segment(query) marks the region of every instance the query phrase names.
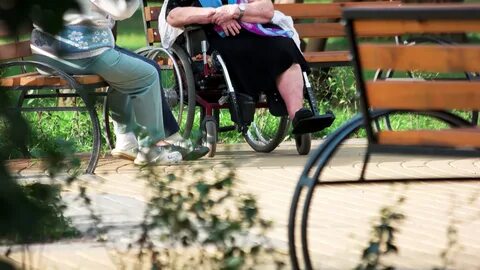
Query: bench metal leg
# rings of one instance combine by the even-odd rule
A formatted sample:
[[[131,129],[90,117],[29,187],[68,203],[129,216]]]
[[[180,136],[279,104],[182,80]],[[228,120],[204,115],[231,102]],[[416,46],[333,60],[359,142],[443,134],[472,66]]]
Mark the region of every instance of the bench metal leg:
[[[295,222],[300,201],[300,197],[304,189],[307,189],[301,213],[300,235],[302,255],[305,269],[313,269],[308,246],[308,236],[307,234],[309,213],[314,192],[318,185],[328,183],[333,183],[335,182],[322,181],[320,177],[323,170],[331,158],[339,148],[340,145],[359,129],[363,127],[364,123],[361,115],[357,115],[352,119],[327,137],[326,141],[312,154],[307,163],[294,192],[289,215],[288,234],[290,257],[292,269],[300,269],[300,267],[295,245],[296,235],[295,236],[296,220]],[[449,112],[439,111],[432,111],[430,112],[418,112],[418,114],[432,117],[442,121],[452,126],[468,126],[472,123]],[[372,120],[376,120],[394,113],[412,113],[407,111],[399,111],[384,110],[372,112]],[[365,172],[362,172],[358,180],[362,183]],[[368,148],[366,156],[370,156]],[[368,159],[363,160],[368,162]]]
[[[311,179],[302,175],[295,189],[292,200],[289,215],[288,228],[289,252],[291,264],[291,268],[295,270],[299,269],[299,263],[296,251],[295,242],[295,238],[296,238],[295,234],[296,222],[297,209],[299,204],[300,197],[304,188]]]
[[[87,174],[93,174],[98,163],[100,153],[101,145],[101,141],[100,126],[98,117],[97,113],[95,109],[95,103],[91,96],[88,95],[88,89],[76,89],[78,94],[83,101],[90,117],[92,124],[92,134],[93,138],[92,139],[93,143],[92,148],[92,152],[88,164],[86,171]]]
[[[25,90],[21,90],[21,92],[19,95],[17,102],[17,108],[20,109],[22,108],[25,100],[25,96],[27,95],[29,90],[27,89],[23,89]],[[22,155],[26,158],[31,158],[31,155],[28,149],[27,145],[22,145],[20,151],[21,149]]]
[[[93,140],[92,153],[86,171],[87,174],[93,174],[98,163],[100,152],[101,144],[100,127],[98,117],[94,109],[89,109],[89,113],[93,126],[92,132],[93,130]]]
[[[109,115],[108,95],[104,97],[103,110],[104,125],[105,133],[106,140],[110,150],[113,150],[114,146],[114,142],[110,126]]]
[[[312,269],[312,265],[308,249],[307,236],[307,223],[310,204],[316,184],[324,167],[328,162],[330,158],[336,151],[339,145],[361,126],[363,124],[361,116],[356,116],[355,118],[327,137],[326,141],[311,156],[307,163],[295,190],[290,210],[288,229],[290,256],[292,267],[292,269],[300,269],[295,246],[295,229],[296,225],[295,218],[297,214],[297,208],[299,204],[299,199],[303,188],[307,188],[307,194],[303,206],[301,225],[301,237],[302,253],[305,266],[306,269]],[[315,171],[312,171],[315,167],[319,168]]]
[[[363,125],[361,116],[356,116],[356,117],[333,133],[332,133],[320,147],[310,158],[301,176],[301,180],[298,182],[302,182],[307,189],[306,196],[303,205],[303,210],[301,216],[301,246],[305,269],[313,269],[308,248],[307,234],[308,222],[308,217],[311,203],[316,185],[320,178],[320,174],[325,166],[338,149],[342,142],[350,137],[350,135]],[[294,217],[290,217],[293,222],[289,223],[289,233],[290,253],[293,269],[299,269],[299,265],[295,250],[295,237],[294,233],[295,227]],[[292,202],[291,210],[297,207],[298,202],[294,205]]]

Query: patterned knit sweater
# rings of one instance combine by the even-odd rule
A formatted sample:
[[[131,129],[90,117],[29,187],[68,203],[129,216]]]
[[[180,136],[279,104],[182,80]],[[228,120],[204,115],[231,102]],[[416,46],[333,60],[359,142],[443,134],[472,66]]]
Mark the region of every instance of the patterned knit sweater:
[[[64,29],[55,35],[44,32],[38,25],[32,32],[31,47],[34,54],[41,54],[52,58],[75,59],[79,59],[91,57],[98,55],[110,48],[113,48],[115,44],[114,38],[111,30],[116,20],[122,20],[131,17],[139,5],[138,0],[77,0],[80,6],[80,11],[68,11],[64,16]]]

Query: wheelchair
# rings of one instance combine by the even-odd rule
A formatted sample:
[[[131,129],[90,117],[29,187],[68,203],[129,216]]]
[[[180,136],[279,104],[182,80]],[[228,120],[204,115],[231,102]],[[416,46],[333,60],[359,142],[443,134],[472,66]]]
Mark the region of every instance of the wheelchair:
[[[267,96],[262,93],[255,98],[235,91],[223,58],[217,51],[209,52],[206,35],[200,26],[188,26],[182,35],[178,37],[172,47],[168,49],[152,46],[144,47],[136,52],[156,61],[162,68],[162,82],[167,102],[174,113],[179,124],[184,138],[191,138],[196,112],[196,107],[200,107],[200,125],[201,135],[198,142],[210,148],[208,156],[212,158],[215,154],[219,132],[235,130],[241,133],[245,140],[255,151],[268,153],[274,150],[284,139],[287,134],[290,124],[287,112],[282,99],[278,93]],[[311,133],[294,135],[298,154],[305,155],[309,153],[311,146]],[[318,116],[318,111],[311,85],[305,72],[303,75],[305,83],[304,95],[313,113]],[[219,111],[228,108],[233,125],[227,126],[220,126],[220,112]]]

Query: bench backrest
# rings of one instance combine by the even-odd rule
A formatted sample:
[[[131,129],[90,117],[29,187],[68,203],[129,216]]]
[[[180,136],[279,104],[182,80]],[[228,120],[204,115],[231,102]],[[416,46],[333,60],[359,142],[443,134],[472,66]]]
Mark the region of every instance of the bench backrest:
[[[350,2],[328,3],[317,3],[275,4],[275,9],[280,11],[287,15],[292,17],[295,21],[294,26],[301,38],[320,38],[343,37],[347,36],[342,21],[341,23],[342,11],[345,7],[365,6],[383,6],[381,7],[397,6],[401,4],[401,1],[380,0],[378,1]]]
[[[3,40],[0,44],[0,61],[10,60],[13,59],[26,57],[32,54],[30,47],[30,42],[28,38],[31,28],[22,28],[18,30],[18,33],[14,33],[9,29],[0,20],[0,40]],[[21,40],[19,38],[24,36],[28,37]]]
[[[151,46],[155,45],[161,41],[158,26],[158,18],[160,13],[161,5],[163,1],[159,0],[142,0],[143,6],[142,13],[144,21],[145,30],[147,42],[147,44]]]
[[[315,38],[346,37],[343,25],[340,21],[343,8],[351,6],[398,6],[401,1],[379,0],[378,1],[358,2],[328,3],[304,4],[275,4],[275,9],[282,12],[296,20],[295,27],[301,38]],[[157,0],[143,0],[143,8],[145,24],[145,28],[147,37],[147,43],[150,45],[160,42],[160,36],[158,30],[158,17],[160,13],[160,6],[149,6],[149,3],[161,2]],[[310,19],[328,19],[328,21],[318,22]]]
[[[413,46],[402,44],[376,42],[358,38],[364,35],[413,35],[475,33],[480,32],[480,5],[466,5],[406,5],[395,8],[349,8],[344,11],[356,76],[357,85],[361,98],[361,106],[369,141],[373,148],[382,149],[386,148],[403,150],[407,149],[423,151],[427,149],[447,150],[447,152],[480,155],[480,129],[476,126],[463,125],[459,128],[453,128],[438,130],[424,130],[380,131],[372,129],[372,120],[373,110],[382,109],[406,111],[423,111],[476,110],[480,109],[480,80],[453,79],[450,75],[480,71],[480,44],[418,44]],[[446,74],[442,79],[424,80],[413,79],[369,81],[367,71],[383,70],[432,72]]]

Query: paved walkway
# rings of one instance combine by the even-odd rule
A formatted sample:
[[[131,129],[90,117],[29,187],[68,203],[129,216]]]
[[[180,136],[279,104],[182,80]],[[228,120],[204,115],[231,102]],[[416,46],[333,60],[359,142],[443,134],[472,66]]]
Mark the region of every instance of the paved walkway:
[[[395,241],[400,253],[385,258],[385,264],[397,265],[398,269],[431,269],[448,264],[448,269],[480,269],[480,195],[480,182],[442,182],[444,183],[392,184],[326,186],[315,193],[309,228],[309,241],[316,269],[353,269],[360,261],[362,250],[370,243],[372,223],[378,222],[380,208],[388,206],[396,206],[406,217],[399,226]],[[133,228],[142,220],[143,210],[149,194],[143,181],[137,179],[138,169],[128,162],[107,157],[102,159],[95,175],[81,177],[89,182],[89,193],[93,200],[96,211],[102,214],[105,226],[109,226],[110,232],[105,236],[106,244],[88,238],[72,241],[31,247],[30,263],[38,269],[119,269],[122,263],[130,266],[122,269],[133,269],[134,258],[115,252],[126,247],[139,232]],[[183,163],[179,166],[157,167],[158,171],[170,171],[180,168],[190,171],[198,165],[207,166],[209,172],[214,173],[222,169],[221,162],[233,162],[236,166],[236,181],[238,190],[252,193],[257,197],[262,216],[274,221],[274,227],[269,235],[276,246],[285,253],[287,245],[286,228],[292,192],[307,160],[306,156],[297,156],[294,144],[286,142],[270,154],[256,153],[245,144],[233,145],[220,145],[215,158]],[[480,176],[480,159],[445,159],[421,157],[377,156],[371,160],[367,177],[374,178],[397,177]],[[323,174],[324,179],[355,179],[360,170],[365,145],[363,140],[351,140],[341,150]],[[63,194],[70,206],[67,213],[79,229],[86,229],[90,223],[87,210],[75,200],[77,191],[75,187],[65,188]],[[37,178],[43,173],[26,161],[12,162],[12,168],[26,181]],[[21,253],[17,252],[12,257],[21,261]],[[321,142],[317,141],[313,143],[313,150]],[[405,198],[401,204],[396,203],[400,197]]]

